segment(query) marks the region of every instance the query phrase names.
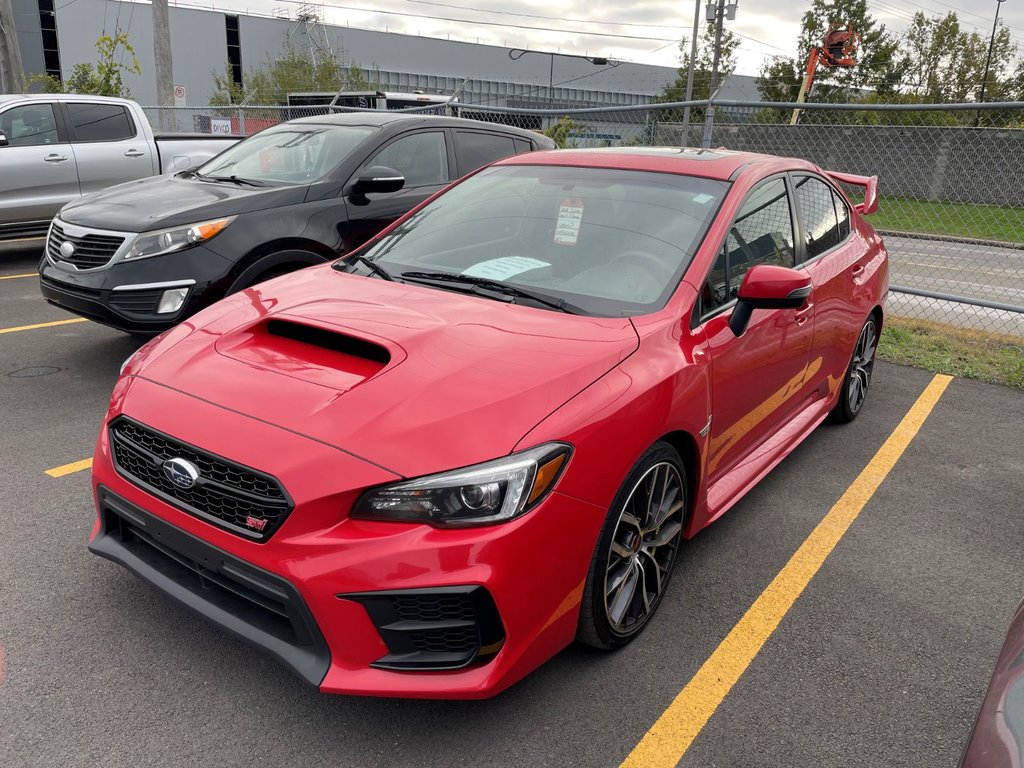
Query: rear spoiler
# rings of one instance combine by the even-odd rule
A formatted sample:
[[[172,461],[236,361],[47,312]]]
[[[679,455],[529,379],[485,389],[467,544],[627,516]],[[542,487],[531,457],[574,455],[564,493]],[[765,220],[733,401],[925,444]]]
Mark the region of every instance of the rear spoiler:
[[[837,182],[865,188],[864,201],[854,206],[857,211],[865,215],[869,215],[877,211],[879,202],[878,191],[878,176],[867,177],[830,171],[825,171],[828,176]]]

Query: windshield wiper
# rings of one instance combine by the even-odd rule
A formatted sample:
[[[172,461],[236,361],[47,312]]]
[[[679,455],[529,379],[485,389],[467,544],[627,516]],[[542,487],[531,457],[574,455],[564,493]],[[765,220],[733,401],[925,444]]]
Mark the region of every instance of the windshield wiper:
[[[525,298],[547,307],[571,314],[586,314],[585,310],[562,299],[535,292],[497,281],[479,277],[442,272],[416,271],[402,272],[400,277],[411,280],[428,282],[432,281],[458,283],[493,291],[511,297]]]
[[[227,182],[239,185],[258,187],[264,187],[268,186],[266,183],[237,176],[238,175],[222,176],[210,176],[194,172],[194,176],[202,181],[221,182]]]
[[[358,253],[353,253],[345,256],[341,259],[344,261],[352,260],[357,261],[365,266],[374,274],[382,279],[389,281],[395,281],[395,278],[386,270],[377,264],[372,260]]]

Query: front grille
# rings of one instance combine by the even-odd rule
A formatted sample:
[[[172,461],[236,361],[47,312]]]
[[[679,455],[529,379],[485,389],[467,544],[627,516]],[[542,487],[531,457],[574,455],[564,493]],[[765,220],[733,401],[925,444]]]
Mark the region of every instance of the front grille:
[[[52,260],[68,263],[80,269],[91,269],[106,265],[126,240],[121,236],[102,235],[90,233],[80,237],[74,237],[67,234],[61,226],[54,222],[51,228],[47,244],[47,253]],[[65,258],[60,249],[64,242],[71,242],[75,247],[74,252],[70,258]]]
[[[155,314],[164,289],[156,289],[154,290],[111,291],[109,303],[112,308],[125,312],[139,314]]]
[[[119,417],[110,427],[111,448],[118,473],[128,480],[185,511],[255,541],[265,541],[276,531],[292,509],[292,504],[280,483],[273,477],[213,455],[144,426],[124,417]],[[172,482],[164,470],[164,462],[176,458],[183,459],[198,468],[199,478],[191,488],[184,488]]]
[[[463,586],[342,594],[338,598],[356,601],[363,605],[389,650],[388,654],[372,663],[374,667],[396,670],[424,670],[457,669],[492,658],[504,643],[504,630],[496,606],[489,592],[481,586]]]

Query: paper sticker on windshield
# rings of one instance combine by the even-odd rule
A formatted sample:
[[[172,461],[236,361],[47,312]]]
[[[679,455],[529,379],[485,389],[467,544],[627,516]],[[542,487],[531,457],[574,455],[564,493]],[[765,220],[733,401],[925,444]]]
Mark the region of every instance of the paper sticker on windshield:
[[[705,204],[713,200],[715,196],[708,194],[704,193],[700,193],[693,197],[693,202],[699,204]]]
[[[493,259],[476,264],[463,271],[461,274],[468,276],[499,280],[505,279],[536,268],[550,266],[549,263],[528,257],[518,256],[507,256]]]
[[[578,199],[565,199],[560,206],[554,236],[554,244],[577,245],[584,210],[582,201]]]

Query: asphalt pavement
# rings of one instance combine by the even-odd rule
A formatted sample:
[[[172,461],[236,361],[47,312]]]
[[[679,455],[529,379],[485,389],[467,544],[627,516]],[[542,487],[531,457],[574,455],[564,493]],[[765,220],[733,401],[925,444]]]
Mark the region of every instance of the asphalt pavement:
[[[43,303],[31,276],[0,280],[0,654],[0,766],[55,766],[618,766],[861,472],[934,377],[929,372],[880,364],[863,414],[849,427],[822,426],[725,517],[687,543],[659,615],[635,643],[611,655],[571,647],[498,698],[482,702],[435,702],[331,697],[305,687],[281,666],[208,625],[85,548],[94,517],[87,470],[53,478],[44,471],[89,457],[118,368],[139,342],[90,322],[46,325],[72,317]],[[954,379],[889,475],[684,755],[680,766],[928,766],[955,766],[969,732],[1013,609],[1024,591],[1020,498],[1024,497],[1024,395],[1009,389]],[[34,272],[31,258],[0,258],[0,277]]]

